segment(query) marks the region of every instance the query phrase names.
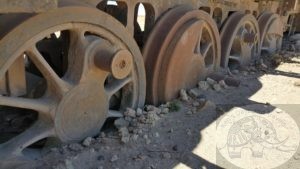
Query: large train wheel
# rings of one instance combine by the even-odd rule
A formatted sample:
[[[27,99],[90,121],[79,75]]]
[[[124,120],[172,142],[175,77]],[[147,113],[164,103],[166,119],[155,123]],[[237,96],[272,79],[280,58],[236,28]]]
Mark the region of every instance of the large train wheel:
[[[218,68],[220,61],[220,40],[217,26],[211,17],[206,13],[202,11],[192,9],[186,6],[180,6],[169,11],[159,20],[149,37],[143,52],[147,74],[147,101],[156,104],[174,99],[178,94],[179,89],[190,88],[195,86],[199,80],[204,78]]]
[[[279,15],[272,13],[270,13],[266,12],[261,15],[258,20],[260,31],[260,36],[262,41],[261,44],[261,48],[262,52],[266,52],[268,54],[272,54],[276,52],[277,51],[281,50],[282,45],[283,33],[283,24],[281,20]]]
[[[237,12],[232,14],[226,22],[221,31],[221,36],[222,54],[221,65],[226,68],[236,68],[239,66],[243,66],[249,64],[251,60],[258,58],[260,55],[260,33],[257,21],[255,17],[250,14],[245,14],[241,12]]]
[[[122,116],[122,110],[128,107],[134,108],[143,106],[145,98],[145,71],[142,57],[138,47],[131,36],[129,36],[124,27],[110,16],[99,11],[100,10],[83,7],[66,7],[44,13],[34,16],[24,22],[8,33],[0,42],[0,79],[4,78],[7,71],[16,60],[23,59],[26,64],[26,74],[19,75],[25,77],[28,84],[32,81],[31,77],[34,76],[42,82],[36,85],[36,89],[40,93],[32,95],[28,93],[21,97],[13,97],[9,95],[0,95],[0,106],[15,108],[17,110],[21,112],[24,110],[32,110],[38,114],[37,120],[30,127],[20,134],[1,144],[0,145],[0,159],[7,162],[6,159],[21,156],[25,149],[35,143],[43,139],[53,137],[63,142],[70,142],[79,141],[89,136],[96,135],[100,130],[103,124],[108,117],[117,117]],[[38,47],[43,41],[53,36],[61,36],[68,37],[66,41],[69,45],[67,50],[66,59],[67,66],[66,71],[60,76],[55,68],[50,64]],[[35,68],[31,69],[28,65]]]

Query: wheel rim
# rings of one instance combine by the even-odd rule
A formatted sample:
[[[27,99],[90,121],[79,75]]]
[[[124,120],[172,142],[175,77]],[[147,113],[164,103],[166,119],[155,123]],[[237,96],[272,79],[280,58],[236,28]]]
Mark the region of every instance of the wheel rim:
[[[233,69],[242,66],[249,64],[252,60],[257,59],[260,55],[260,40],[258,24],[254,16],[249,14],[245,14],[240,12],[235,12],[237,13],[232,14],[222,29],[221,33],[222,55],[221,63],[223,67],[227,68],[228,67]]]
[[[178,90],[185,88],[191,88],[195,86],[197,82],[216,70],[218,67],[220,60],[220,48],[218,31],[216,25],[209,15],[204,12],[197,10],[193,10],[190,8],[185,6],[181,6],[173,9],[164,15],[152,32],[148,40],[143,53],[144,54],[147,72],[148,91],[147,98],[149,102],[156,104],[174,99],[178,94]]]
[[[38,112],[38,118],[36,122],[24,132],[8,141],[0,145],[0,157],[4,157],[9,158],[20,155],[25,148],[42,139],[50,137],[54,137],[64,142],[70,142],[79,141],[89,136],[93,136],[99,132],[106,118],[111,117],[118,117],[122,116],[121,111],[128,107],[135,108],[143,105],[145,96],[145,74],[140,53],[132,38],[125,34],[126,30],[117,22],[113,18],[94,9],[77,7],[69,7],[56,10],[51,12],[38,15],[26,21],[4,37],[0,43],[0,50],[5,52],[1,53],[0,68],[0,77],[3,78],[5,74],[15,60],[21,56],[29,59],[36,67],[46,80],[46,89],[43,96],[37,98],[0,96],[0,106],[6,106],[33,110]],[[36,46],[37,43],[43,40],[49,35],[58,32],[62,34],[66,32],[69,36],[68,67],[64,74],[61,78],[49,64]],[[118,107],[112,106],[112,97],[118,97]],[[98,19],[90,19],[90,15],[96,18],[107,18],[106,22]],[[20,33],[25,33],[18,40],[14,37]],[[40,23],[32,30],[28,29],[35,23]],[[7,46],[7,43],[16,44],[15,46]],[[57,16],[62,16],[57,21]]]
[[[273,54],[277,51],[281,50],[282,45],[283,33],[283,23],[282,23],[279,15],[272,13],[266,13],[268,12],[264,13],[259,17],[258,21],[261,33],[260,36],[262,41],[261,44],[261,48],[262,52],[264,52],[268,54]]]

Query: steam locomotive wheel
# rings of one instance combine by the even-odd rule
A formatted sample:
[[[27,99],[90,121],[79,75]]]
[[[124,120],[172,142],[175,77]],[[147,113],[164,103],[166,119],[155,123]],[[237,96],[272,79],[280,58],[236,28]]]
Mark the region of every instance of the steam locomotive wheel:
[[[0,41],[0,79],[4,78],[7,71],[15,61],[21,58],[28,64],[34,65],[40,74],[40,78],[45,80],[45,90],[41,97],[29,97],[28,93],[21,97],[6,95],[0,95],[0,106],[8,107],[25,110],[32,110],[38,113],[38,118],[30,127],[20,134],[1,144],[0,145],[0,158],[5,161],[8,158],[22,157],[24,150],[33,144],[45,138],[56,138],[63,142],[74,142],[79,141],[89,136],[93,136],[97,134],[108,117],[118,117],[122,116],[122,112],[126,107],[136,108],[144,105],[145,95],[145,72],[142,57],[138,47],[134,41],[126,32],[125,28],[118,22],[108,15],[103,13],[98,10],[84,7],[64,7],[50,12],[39,14],[28,19],[10,32]],[[47,60],[39,50],[37,44],[42,42],[53,34],[57,36],[64,36],[69,37],[67,41],[69,45],[67,57],[67,68],[63,75],[58,75],[57,70],[49,64]],[[28,82],[29,80],[27,75],[31,73],[26,68],[26,74],[23,74]],[[35,76],[39,76],[38,72]]]
[[[264,13],[259,17],[258,21],[261,33],[260,34],[261,39],[262,41],[261,48],[262,52],[265,52],[269,54],[274,54],[275,52],[280,50],[282,46],[283,32],[283,24],[281,20],[279,15],[272,13]]]
[[[233,69],[242,66],[249,64],[253,60],[257,59],[260,55],[260,33],[257,21],[255,17],[250,14],[245,14],[241,12],[237,12],[232,14],[226,22],[221,31],[222,56],[221,62],[221,66],[225,68],[229,67]]]
[[[155,104],[161,103],[176,98],[179,90],[184,88],[186,89],[194,87],[199,80],[203,79],[208,75],[215,71],[218,67],[220,62],[220,40],[217,26],[211,17],[207,13],[198,10],[194,10],[187,6],[180,6],[171,10],[162,17],[156,25],[149,38],[143,51],[147,73],[147,100],[152,103]]]

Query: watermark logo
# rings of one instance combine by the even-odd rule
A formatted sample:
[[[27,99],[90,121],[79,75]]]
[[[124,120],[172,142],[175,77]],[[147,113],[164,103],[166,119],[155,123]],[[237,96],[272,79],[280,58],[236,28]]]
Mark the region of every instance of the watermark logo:
[[[253,105],[246,109],[238,108],[234,109],[224,116],[219,122],[217,126],[217,149],[224,158],[231,163],[241,168],[254,169],[260,169],[258,168],[269,169],[274,168],[282,165],[292,158],[299,146],[300,136],[299,127],[290,115],[281,110],[275,108],[269,112],[259,113],[259,110],[267,109],[266,105]]]

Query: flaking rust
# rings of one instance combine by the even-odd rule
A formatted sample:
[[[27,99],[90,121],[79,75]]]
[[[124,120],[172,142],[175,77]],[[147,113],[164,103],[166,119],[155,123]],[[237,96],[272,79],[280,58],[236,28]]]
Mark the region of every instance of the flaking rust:
[[[0,12],[3,13],[13,13],[22,12],[26,13],[35,12],[41,12],[57,8],[58,2],[58,0],[0,0]]]

